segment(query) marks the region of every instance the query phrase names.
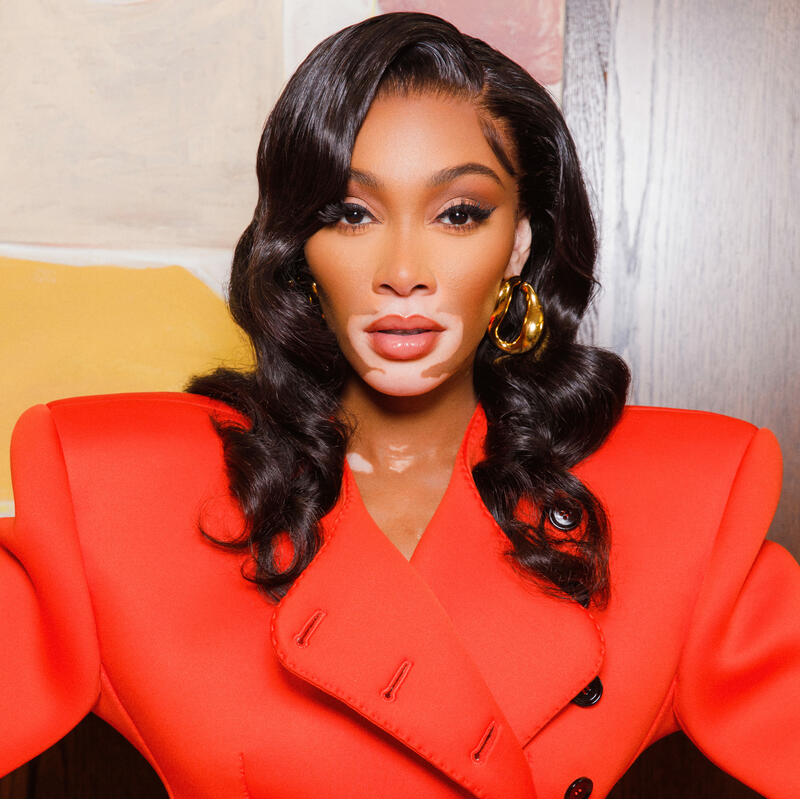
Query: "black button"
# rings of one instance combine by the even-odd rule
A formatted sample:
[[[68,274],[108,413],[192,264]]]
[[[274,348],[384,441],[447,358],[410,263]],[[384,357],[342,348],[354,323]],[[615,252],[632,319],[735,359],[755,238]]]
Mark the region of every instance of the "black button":
[[[603,693],[603,685],[598,675],[574,698],[571,702],[581,707],[590,707],[597,703],[600,699]]]
[[[580,777],[571,783],[564,795],[565,798],[589,798],[593,789],[593,784],[592,780],[586,777]]]
[[[548,511],[548,519],[555,528],[561,531],[570,531],[576,529],[580,523],[582,515],[579,509],[562,509],[550,508]]]

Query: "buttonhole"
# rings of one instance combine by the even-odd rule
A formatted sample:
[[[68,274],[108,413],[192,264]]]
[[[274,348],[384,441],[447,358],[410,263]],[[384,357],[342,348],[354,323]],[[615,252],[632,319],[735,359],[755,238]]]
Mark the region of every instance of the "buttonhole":
[[[382,698],[388,702],[394,701],[398,689],[405,679],[412,665],[411,661],[404,660],[400,665],[389,683],[381,692]]]
[[[478,744],[471,754],[472,761],[477,764],[484,763],[493,747],[497,737],[497,725],[493,720],[483,734]]]
[[[303,626],[299,633],[295,636],[295,643],[300,647],[306,647],[310,638],[321,622],[327,613],[321,610],[316,610]]]

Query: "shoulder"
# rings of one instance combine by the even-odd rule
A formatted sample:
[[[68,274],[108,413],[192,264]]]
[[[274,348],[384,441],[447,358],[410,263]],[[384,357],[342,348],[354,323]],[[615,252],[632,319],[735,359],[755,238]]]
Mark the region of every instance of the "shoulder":
[[[222,444],[213,424],[214,420],[246,424],[246,420],[226,405],[201,396],[179,393],[142,393],[78,397],[60,400],[28,409],[18,421],[12,439],[11,456],[16,496],[18,484],[38,484],[37,474],[54,466],[65,470],[73,498],[82,496],[123,498],[132,496],[140,501],[156,501],[150,494],[162,492],[202,491],[210,481],[220,482],[225,471]]]
[[[74,397],[55,401],[28,409],[17,422],[12,443],[12,453],[25,447],[34,440],[41,438],[43,431],[52,429],[62,446],[95,447],[112,448],[116,446],[134,449],[142,447],[170,448],[179,443],[181,447],[190,447],[194,443],[213,443],[217,438],[211,420],[246,424],[246,419],[225,404],[197,395],[174,392],[130,393]]]
[[[623,475],[627,481],[660,475],[668,482],[672,478],[708,481],[709,471],[725,476],[723,483],[729,485],[745,456],[769,468],[781,463],[780,450],[774,435],[768,429],[760,429],[748,422],[725,415],[702,411],[636,406],[628,406],[603,445],[578,467],[579,471],[595,472],[599,469],[607,473]]]
[[[749,422],[721,414],[703,411],[641,406],[627,406],[619,422],[612,431],[605,445],[612,451],[618,448],[643,449],[668,446],[668,452],[688,449],[720,453],[720,446],[738,451],[745,447],[758,429]]]
[[[145,392],[73,397],[50,402],[46,406],[58,424],[82,425],[89,429],[109,434],[118,426],[126,427],[133,425],[143,431],[153,430],[165,434],[165,425],[193,426],[200,425],[204,427],[210,418],[244,423],[245,419],[228,405],[200,395],[176,392]]]
[[[662,558],[666,563],[704,563],[721,531],[731,528],[726,540],[745,562],[754,556],[764,537],[779,498],[782,472],[780,449],[772,432],[735,418],[707,412],[643,407],[629,407],[602,447],[575,468],[575,473],[590,486],[608,510],[614,548],[653,560],[653,570]]]

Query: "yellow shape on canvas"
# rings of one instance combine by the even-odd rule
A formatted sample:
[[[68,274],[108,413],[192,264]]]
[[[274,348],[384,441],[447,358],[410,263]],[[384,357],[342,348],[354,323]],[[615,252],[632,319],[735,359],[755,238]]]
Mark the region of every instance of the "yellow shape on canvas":
[[[180,391],[192,374],[204,373],[222,364],[243,369],[252,364],[252,353],[246,337],[230,317],[224,302],[196,277],[179,266],[137,269],[112,266],[82,267],[0,258],[0,432],[0,517],[13,509],[8,454],[10,435],[17,418],[27,407],[62,397],[135,391]]]

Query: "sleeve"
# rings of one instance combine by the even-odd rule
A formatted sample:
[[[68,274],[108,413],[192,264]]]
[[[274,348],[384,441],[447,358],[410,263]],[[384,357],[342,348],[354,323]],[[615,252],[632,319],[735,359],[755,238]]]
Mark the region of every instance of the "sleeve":
[[[689,737],[715,764],[767,797],[800,797],[800,566],[778,543],[762,541],[777,503],[781,474],[780,451],[772,433],[762,429],[754,436],[735,477],[691,623],[678,671],[674,710],[679,723]]]
[[[54,743],[79,722],[93,706],[100,692],[100,661],[95,624],[80,551],[70,490],[59,438],[48,408],[36,405],[21,417],[12,436],[11,451],[12,476],[17,517],[0,521],[0,655],[0,775],[4,775]]]

